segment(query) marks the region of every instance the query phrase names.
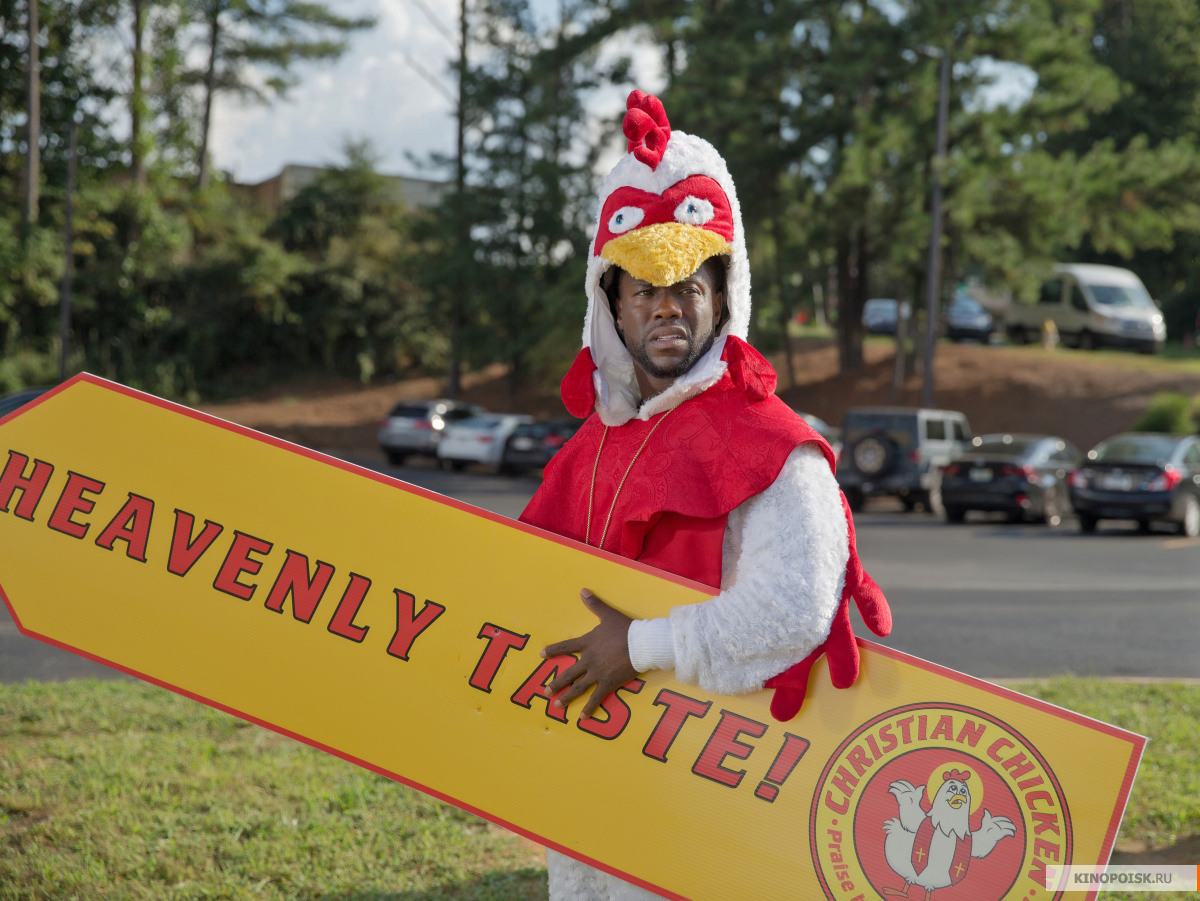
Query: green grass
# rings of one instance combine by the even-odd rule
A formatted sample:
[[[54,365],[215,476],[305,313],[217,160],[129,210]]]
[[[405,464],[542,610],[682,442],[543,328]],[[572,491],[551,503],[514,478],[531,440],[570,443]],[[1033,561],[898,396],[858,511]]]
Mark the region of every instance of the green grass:
[[[516,899],[546,897],[544,861],[536,848],[478,818],[329,755],[161,689],[120,681],[80,681],[51,684],[0,685],[0,899],[175,899],[242,898],[435,899],[444,898]]]
[[[1182,840],[1200,834],[1200,745],[1197,740],[1200,717],[1200,685],[1169,682],[1134,683],[1061,677],[1051,680],[1005,683],[1017,691],[1140,734],[1149,738],[1121,828],[1121,840],[1160,848],[1175,845]]]
[[[1129,350],[1113,349],[1081,350],[1060,345],[1048,353],[1081,362],[1089,361],[1124,369],[1189,376],[1200,375],[1200,350],[1186,349],[1178,344],[1168,344],[1160,354],[1144,354]],[[1005,352],[1024,358],[1045,360],[1047,351],[1037,344],[1025,345],[1003,345]]]
[[[1200,864],[1193,856],[1200,836],[1200,747],[1196,725],[1200,720],[1200,684],[1165,682],[1134,683],[1060,677],[1048,680],[1006,682],[1009,688],[1148,737],[1147,742],[1122,823],[1113,862],[1125,865],[1150,865],[1164,862],[1163,854],[1174,864]],[[1101,892],[1104,901],[1161,901],[1181,897],[1180,893],[1152,892]],[[1154,860],[1121,848],[1154,848]]]
[[[545,898],[545,864],[537,848],[481,820],[334,757],[160,689],[126,680],[0,685],[0,899],[204,899],[208,898],[495,899]],[[1014,689],[1150,737],[1117,846],[1181,847],[1200,833],[1200,753],[1196,740],[1200,711],[1200,685],[1177,683],[1137,684],[1066,678],[1009,683]],[[1134,901],[1154,901],[1152,893],[1137,893]]]

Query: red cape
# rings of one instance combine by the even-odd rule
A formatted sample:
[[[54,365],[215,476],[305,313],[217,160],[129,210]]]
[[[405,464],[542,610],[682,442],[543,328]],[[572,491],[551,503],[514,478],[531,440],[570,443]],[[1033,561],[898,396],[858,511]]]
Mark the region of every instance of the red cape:
[[[693,580],[720,591],[722,540],[729,512],[774,482],[790,453],[802,443],[816,444],[833,470],[836,461],[826,441],[775,395],[776,375],[764,358],[739,338],[729,337],[722,356],[728,370],[714,386],[649,420],[634,419],[620,427],[606,428],[595,413],[544,469],[544,482],[521,516],[521,521]],[[821,654],[830,651],[831,678],[839,688],[853,683],[858,674],[858,649],[850,627],[848,599],[855,596],[868,626],[881,635],[890,631],[890,614],[882,594],[858,562],[852,519],[843,499],[849,530],[850,554],[844,595],[829,637],[810,657],[766,683],[776,689],[771,712],[780,719],[790,719],[801,707],[811,666]],[[563,382],[563,400],[576,415],[594,407],[591,352],[585,347]]]

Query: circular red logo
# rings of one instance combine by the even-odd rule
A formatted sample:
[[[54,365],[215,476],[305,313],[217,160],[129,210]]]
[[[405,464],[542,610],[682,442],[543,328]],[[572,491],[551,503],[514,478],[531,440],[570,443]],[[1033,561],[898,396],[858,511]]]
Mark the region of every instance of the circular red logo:
[[[938,901],[998,901],[1013,898],[1046,898],[1044,866],[1070,864],[1072,844],[1069,811],[1057,780],[1040,753],[1011,727],[987,713],[955,704],[914,704],[883,713],[854,731],[830,758],[818,782],[812,805],[811,853],[827,899],[923,899],[936,890]]]

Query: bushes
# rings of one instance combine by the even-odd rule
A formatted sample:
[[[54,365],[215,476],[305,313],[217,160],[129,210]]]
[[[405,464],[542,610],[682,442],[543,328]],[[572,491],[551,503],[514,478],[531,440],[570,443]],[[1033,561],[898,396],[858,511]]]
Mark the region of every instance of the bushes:
[[[1190,434],[1200,432],[1200,395],[1190,396],[1179,392],[1167,391],[1155,394],[1144,413],[1133,426],[1134,431],[1161,432],[1175,434]]]

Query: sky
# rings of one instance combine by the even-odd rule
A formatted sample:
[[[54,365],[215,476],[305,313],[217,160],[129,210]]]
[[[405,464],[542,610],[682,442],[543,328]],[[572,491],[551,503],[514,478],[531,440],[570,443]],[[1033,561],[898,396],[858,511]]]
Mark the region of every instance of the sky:
[[[339,0],[333,7],[347,17],[367,15],[376,18],[376,27],[350,34],[348,51],[335,63],[307,64],[295,70],[300,82],[283,97],[268,104],[245,104],[228,94],[216,97],[211,148],[214,165],[240,183],[256,183],[274,176],[288,163],[323,166],[344,164],[346,143],[368,141],[377,156],[377,169],[384,173],[448,180],[453,173],[428,165],[431,153],[453,155],[455,148],[454,96],[457,82],[450,68],[457,53],[457,0]],[[998,64],[999,83],[983,102],[1010,102],[1027,97],[1033,86],[1026,74]],[[658,63],[649,53],[638,57],[637,85],[653,92],[662,81]],[[621,115],[623,97],[603,99],[598,115]],[[544,17],[554,11],[552,0],[534,0],[534,9]]]
[[[277,174],[285,164],[343,165],[347,142],[368,141],[376,154],[379,172],[437,179],[452,177],[450,170],[428,167],[431,153],[453,155],[456,148],[454,108],[457,80],[451,68],[457,55],[458,0],[338,0],[331,7],[345,17],[368,16],[376,19],[376,27],[349,34],[347,52],[334,64],[305,65],[294,70],[301,82],[271,104],[247,105],[228,95],[216,97],[211,148],[214,165],[241,183],[256,183]],[[555,11],[554,0],[533,0],[534,14],[544,19]],[[614,105],[615,116],[623,110],[623,96]]]
[[[378,169],[383,173],[438,178],[448,173],[422,168],[408,157],[424,162],[433,151],[452,155],[456,146],[452,100],[418,72],[414,62],[453,96],[456,82],[448,67],[457,50],[451,39],[456,32],[456,4],[445,0],[339,0],[335,7],[342,16],[370,15],[378,19],[375,28],[351,34],[349,50],[334,64],[306,65],[297,71],[302,80],[285,97],[263,105],[243,105],[228,96],[216,98],[211,153],[215,168],[230,173],[236,182],[255,183],[276,175],[285,164],[334,165],[344,164],[346,142],[368,140],[378,157]],[[439,28],[425,10],[438,18]]]

